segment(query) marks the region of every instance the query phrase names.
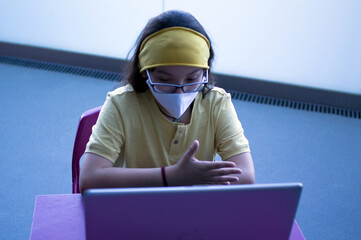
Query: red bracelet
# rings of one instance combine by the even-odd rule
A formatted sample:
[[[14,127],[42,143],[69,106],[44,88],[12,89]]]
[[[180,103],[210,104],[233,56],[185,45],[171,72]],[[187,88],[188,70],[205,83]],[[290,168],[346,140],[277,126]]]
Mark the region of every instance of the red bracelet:
[[[165,185],[167,188],[168,185],[165,172],[165,166],[161,167],[161,170],[164,187]]]

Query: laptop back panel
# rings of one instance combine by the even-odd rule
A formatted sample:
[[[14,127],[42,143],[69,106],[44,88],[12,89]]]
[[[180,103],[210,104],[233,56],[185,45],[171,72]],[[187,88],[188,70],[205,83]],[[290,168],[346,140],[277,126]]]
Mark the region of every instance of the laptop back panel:
[[[302,187],[298,182],[288,184],[239,185],[229,186],[206,186],[184,187],[154,188],[104,189],[95,189],[86,191],[83,196],[85,210],[87,239],[205,239],[209,240],[214,239],[288,239],[295,216]]]

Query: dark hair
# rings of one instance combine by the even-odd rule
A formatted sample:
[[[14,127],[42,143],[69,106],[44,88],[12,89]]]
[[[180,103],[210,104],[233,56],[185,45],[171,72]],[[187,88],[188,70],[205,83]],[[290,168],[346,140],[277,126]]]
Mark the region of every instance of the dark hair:
[[[133,86],[134,91],[139,93],[147,90],[148,86],[145,79],[140,72],[138,55],[139,56],[141,44],[145,38],[154,33],[163,29],[176,26],[189,28],[198,32],[205,36],[209,40],[210,44],[210,56],[208,60],[209,70],[209,82],[204,89],[203,94],[205,95],[213,86],[214,82],[214,78],[211,72],[211,67],[214,55],[212,45],[209,37],[202,26],[194,16],[189,13],[182,11],[170,10],[163,13],[149,20],[149,21],[139,36],[133,48],[130,52],[134,49],[133,55],[130,60],[126,69],[125,77],[124,81],[129,83]]]

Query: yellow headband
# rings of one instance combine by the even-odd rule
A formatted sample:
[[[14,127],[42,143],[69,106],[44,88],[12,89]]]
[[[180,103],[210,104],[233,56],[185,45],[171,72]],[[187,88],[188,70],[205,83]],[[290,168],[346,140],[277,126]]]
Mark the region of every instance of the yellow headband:
[[[208,39],[203,35],[191,29],[182,27],[171,27],[163,29],[148,36],[142,43],[140,48],[139,61],[140,72],[150,68],[173,65],[198,67],[208,69],[208,61],[210,54],[210,45]]]

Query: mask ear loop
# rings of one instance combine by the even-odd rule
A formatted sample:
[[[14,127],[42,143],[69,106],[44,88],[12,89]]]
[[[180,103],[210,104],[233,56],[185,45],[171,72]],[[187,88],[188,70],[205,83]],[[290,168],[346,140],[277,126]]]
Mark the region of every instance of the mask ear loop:
[[[208,69],[205,70],[205,75],[203,72],[203,76],[202,81],[204,83],[208,83]]]
[[[206,80],[205,82],[209,83],[208,82],[208,68],[206,71],[206,77],[205,75]]]
[[[206,69],[206,73],[203,79],[205,78],[204,82],[205,86],[202,90],[203,98],[208,91],[209,90],[213,88],[213,85],[207,85],[209,84],[208,77],[209,69]]]
[[[153,83],[151,79],[150,74],[149,75],[148,69],[146,69],[146,73],[151,84],[152,83]]]

